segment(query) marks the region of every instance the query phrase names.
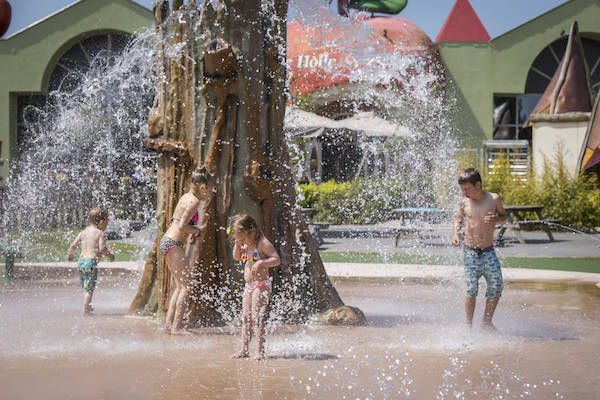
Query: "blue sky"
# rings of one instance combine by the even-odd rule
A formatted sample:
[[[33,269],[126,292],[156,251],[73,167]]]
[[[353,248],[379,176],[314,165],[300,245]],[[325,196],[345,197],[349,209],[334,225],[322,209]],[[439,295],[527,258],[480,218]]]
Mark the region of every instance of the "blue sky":
[[[479,16],[491,37],[495,37],[567,1],[563,0],[470,0],[471,4]],[[456,0],[408,0],[408,5],[398,16],[408,19],[420,27],[434,40],[438,33],[455,1]],[[10,0],[13,15],[11,24],[4,38],[22,29],[64,7],[76,2],[72,0]],[[153,0],[132,0],[145,7],[151,8]],[[322,0],[325,5],[330,0]]]

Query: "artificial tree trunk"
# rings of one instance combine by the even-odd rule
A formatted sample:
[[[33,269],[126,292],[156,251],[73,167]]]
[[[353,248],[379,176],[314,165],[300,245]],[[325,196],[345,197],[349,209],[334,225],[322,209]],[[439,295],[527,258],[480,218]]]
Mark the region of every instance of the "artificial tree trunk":
[[[157,250],[160,238],[167,229],[168,221],[178,200],[186,190],[192,169],[204,165],[217,178],[217,193],[201,206],[201,225],[205,230],[203,243],[188,250],[196,284],[193,289],[188,323],[194,326],[209,326],[222,324],[235,317],[241,301],[240,293],[243,288],[243,268],[232,259],[230,242],[226,230],[230,216],[245,212],[255,217],[267,238],[274,244],[281,257],[281,266],[272,269],[273,283],[270,317],[285,322],[300,322],[319,312],[323,322],[360,323],[365,319],[359,309],[343,307],[343,302],[329,280],[302,215],[296,205],[296,198],[283,126],[286,103],[285,84],[286,75],[285,62],[287,1],[223,1],[216,10],[208,0],[197,7],[193,2],[173,1],[172,10],[166,0],[154,3],[155,22],[158,41],[155,61],[158,80],[155,102],[149,117],[149,136],[145,141],[146,147],[158,152],[157,207],[158,233],[147,260],[137,294],[130,307],[130,312],[161,315],[165,312],[171,287],[171,278],[163,257]]]

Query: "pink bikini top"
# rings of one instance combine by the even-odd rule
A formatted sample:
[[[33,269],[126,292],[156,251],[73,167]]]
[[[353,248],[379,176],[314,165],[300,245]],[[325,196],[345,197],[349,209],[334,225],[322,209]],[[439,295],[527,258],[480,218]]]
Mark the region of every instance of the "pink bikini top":
[[[199,219],[199,216],[197,212],[195,214],[189,222],[189,225],[196,225]],[[179,221],[179,219],[177,218],[172,217],[169,221],[169,223],[172,223],[174,221]]]

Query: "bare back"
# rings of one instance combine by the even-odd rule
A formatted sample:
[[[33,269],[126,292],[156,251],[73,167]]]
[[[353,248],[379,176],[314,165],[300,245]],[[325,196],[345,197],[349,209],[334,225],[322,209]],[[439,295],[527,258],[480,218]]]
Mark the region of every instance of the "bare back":
[[[459,202],[459,214],[456,218],[462,218],[463,216],[466,221],[465,234],[465,243],[471,246],[475,246],[483,248],[491,246],[493,242],[495,223],[486,221],[486,216],[491,215],[506,215],[501,202],[499,194],[482,191],[482,195],[480,199],[476,200],[464,198]]]
[[[78,238],[80,241],[81,249],[80,258],[89,258],[94,259],[99,261],[101,258],[103,249],[105,248],[105,239],[103,231],[94,226],[90,225],[83,230],[79,233]]]

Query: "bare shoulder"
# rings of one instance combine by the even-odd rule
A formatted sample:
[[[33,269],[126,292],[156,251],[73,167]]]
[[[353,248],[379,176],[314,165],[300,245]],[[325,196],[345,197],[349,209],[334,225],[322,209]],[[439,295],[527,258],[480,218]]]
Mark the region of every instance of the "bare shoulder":
[[[192,194],[188,192],[189,193],[185,193],[184,196],[189,204],[199,204],[200,202],[200,201],[197,197]]]
[[[274,247],[270,241],[263,235],[262,234],[258,242],[258,247],[260,247],[264,249],[270,249],[274,248]]]
[[[90,232],[92,236],[96,239],[103,237],[104,237],[104,231],[101,230],[96,227],[91,227]]]
[[[490,193],[493,203],[495,204],[497,208],[502,209],[503,207],[502,200],[500,195],[496,193]]]
[[[492,199],[495,201],[500,199],[500,195],[496,193],[490,192],[488,192]]]

